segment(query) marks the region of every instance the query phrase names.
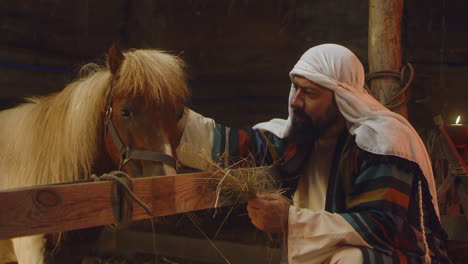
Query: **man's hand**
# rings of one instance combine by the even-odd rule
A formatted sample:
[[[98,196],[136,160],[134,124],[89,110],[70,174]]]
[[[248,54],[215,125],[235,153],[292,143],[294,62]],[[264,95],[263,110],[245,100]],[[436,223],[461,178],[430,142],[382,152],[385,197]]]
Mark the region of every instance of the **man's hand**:
[[[255,226],[261,230],[272,233],[283,233],[287,234],[288,226],[288,219],[290,203],[283,196],[274,194],[264,194],[262,195],[257,195],[257,197],[249,200],[248,203],[247,210],[252,223]]]

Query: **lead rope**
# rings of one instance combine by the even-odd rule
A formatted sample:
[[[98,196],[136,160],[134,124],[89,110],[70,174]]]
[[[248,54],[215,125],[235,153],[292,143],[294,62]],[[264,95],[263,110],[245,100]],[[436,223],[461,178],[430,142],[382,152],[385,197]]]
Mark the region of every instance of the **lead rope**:
[[[123,195],[123,192],[119,192],[118,188],[113,188],[111,193],[114,218],[114,223],[107,226],[113,229],[120,229],[126,226],[131,222],[132,210],[132,200],[134,201],[144,209],[146,213],[150,216],[149,221],[151,222],[152,234],[152,243],[154,259],[154,263],[158,263],[158,253],[156,247],[156,235],[155,237],[156,230],[155,223],[152,217],[153,215],[151,211],[148,206],[135,195],[132,190],[132,178],[127,174],[121,171],[112,171],[112,172],[98,176],[94,175],[96,174],[91,175],[91,179],[95,181],[112,181],[122,187],[131,198],[132,199],[128,199],[128,197]],[[116,193],[121,196],[116,197]]]
[[[121,171],[112,171],[112,172],[98,176],[94,174],[90,177],[95,181],[113,181],[114,184],[118,184],[118,186],[122,188],[122,192],[113,188],[111,193],[112,199],[113,210],[115,223],[110,226],[117,229],[119,229],[131,222],[132,210],[132,201],[135,201],[140,207],[144,209],[146,213],[150,216],[152,216],[152,213],[148,206],[135,195],[132,190],[132,178],[127,174]],[[125,193],[129,195],[131,199],[126,198]]]
[[[426,236],[424,221],[424,214],[422,198],[422,193],[421,180],[419,180],[418,183],[419,203],[420,222],[420,226],[422,233],[424,248],[425,254],[424,258],[425,260],[425,264],[430,264],[433,262],[432,261],[429,254],[429,249]]]

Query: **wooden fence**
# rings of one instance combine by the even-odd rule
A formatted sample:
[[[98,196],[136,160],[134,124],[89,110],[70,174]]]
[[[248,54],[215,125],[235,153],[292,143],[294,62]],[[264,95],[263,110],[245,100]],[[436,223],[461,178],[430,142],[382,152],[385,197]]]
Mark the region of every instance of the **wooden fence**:
[[[111,196],[114,186],[112,181],[101,181],[97,182],[87,182],[50,185],[0,191],[0,239],[36,234],[58,232],[110,224],[115,222],[112,203],[116,201]],[[149,216],[144,209],[134,202],[131,214],[131,221],[153,217],[163,216],[204,209],[213,208],[215,199],[215,189],[206,183],[210,177],[217,176],[210,173],[203,172],[170,176],[138,178],[132,180],[133,192],[140,200],[146,204],[151,211]]]

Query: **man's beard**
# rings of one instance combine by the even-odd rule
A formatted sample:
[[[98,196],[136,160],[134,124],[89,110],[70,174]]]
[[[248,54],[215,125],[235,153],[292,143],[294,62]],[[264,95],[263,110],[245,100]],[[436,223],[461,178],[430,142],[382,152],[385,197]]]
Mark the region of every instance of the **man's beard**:
[[[296,118],[293,119],[291,132],[289,138],[290,141],[294,143],[305,143],[305,144],[313,142],[327,131],[328,128],[332,126],[334,119],[316,120],[311,119],[302,109],[295,109],[293,110],[295,117],[300,117],[300,119]]]

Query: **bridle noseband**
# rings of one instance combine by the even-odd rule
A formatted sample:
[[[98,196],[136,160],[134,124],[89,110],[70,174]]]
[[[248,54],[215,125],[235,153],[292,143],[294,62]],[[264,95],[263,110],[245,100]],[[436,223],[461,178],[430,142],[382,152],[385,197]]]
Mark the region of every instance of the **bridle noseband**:
[[[111,87],[107,99],[105,116],[104,121],[104,140],[108,131],[111,135],[112,141],[119,151],[119,171],[129,160],[141,160],[159,162],[168,165],[172,167],[178,172],[179,165],[175,158],[162,152],[158,152],[147,150],[132,149],[124,143],[116,130],[112,120],[112,93],[114,85],[114,77],[111,82]]]

